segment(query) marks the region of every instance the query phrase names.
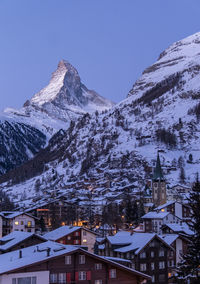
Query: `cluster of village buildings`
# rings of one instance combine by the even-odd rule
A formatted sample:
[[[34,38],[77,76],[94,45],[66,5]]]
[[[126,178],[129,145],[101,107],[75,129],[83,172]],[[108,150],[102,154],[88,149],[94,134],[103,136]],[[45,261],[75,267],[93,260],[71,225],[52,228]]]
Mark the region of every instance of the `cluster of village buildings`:
[[[15,211],[11,212],[5,211],[0,212],[0,284],[10,284],[79,283],[101,284],[161,283],[175,283],[176,266],[180,261],[182,254],[186,253],[190,235],[195,233],[190,229],[191,215],[190,208],[183,196],[189,192],[189,188],[178,185],[168,194],[165,181],[158,156],[150,190],[146,190],[144,200],[146,214],[142,216],[140,225],[136,226],[123,227],[117,231],[104,224],[100,224],[94,228],[88,227],[88,223],[78,219],[68,225],[64,222],[58,224],[55,230],[52,226],[52,220],[58,219],[63,213],[66,196],[56,197],[49,202],[43,201],[30,208],[23,211]],[[111,203],[120,199],[122,193],[116,193],[106,192]],[[103,196],[96,207],[96,212],[101,209]],[[180,196],[180,198],[173,199],[173,194]],[[70,201],[78,198],[72,195]],[[84,202],[79,195],[79,202]],[[90,209],[90,198],[87,203]],[[42,233],[41,225],[45,229]]]

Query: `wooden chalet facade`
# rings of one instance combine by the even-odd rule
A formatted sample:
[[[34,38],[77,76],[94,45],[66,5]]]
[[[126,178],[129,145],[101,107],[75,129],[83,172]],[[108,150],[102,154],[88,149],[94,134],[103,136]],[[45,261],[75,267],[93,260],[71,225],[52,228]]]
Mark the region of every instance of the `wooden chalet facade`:
[[[19,278],[27,282],[22,283],[46,284],[51,283],[57,284],[61,283],[86,284],[135,284],[144,283],[151,278],[147,275],[137,271],[90,253],[82,249],[69,246],[72,248],[66,248],[68,247],[54,249],[52,254],[50,242],[47,242],[47,251],[39,249],[36,253],[42,255],[41,261],[38,256],[37,262],[33,260],[33,264],[29,259],[29,264],[23,263],[23,249],[21,252],[21,259],[16,261],[18,262],[14,264],[15,269],[9,262],[6,269],[2,269],[0,263],[0,284],[11,284],[16,283]],[[20,263],[24,264],[21,267]]]
[[[174,258],[174,249],[159,237],[155,234],[145,234],[149,236],[143,243],[140,239],[137,246],[137,238],[144,238],[144,233],[136,233],[137,236],[132,240],[133,243],[125,238],[117,241],[112,242],[112,237],[106,238],[104,242],[98,248],[98,254],[102,256],[107,256],[131,260],[133,268],[143,273],[145,273],[151,276],[153,280],[148,280],[147,283],[159,283],[168,284],[168,272],[169,274],[168,265],[168,254],[172,255]]]
[[[96,236],[98,235],[94,232],[85,228],[81,227],[65,226],[61,226],[61,227],[45,234],[44,237],[49,240],[55,241],[62,244],[69,245],[79,245],[87,247],[89,252],[94,252],[94,245],[96,241]]]

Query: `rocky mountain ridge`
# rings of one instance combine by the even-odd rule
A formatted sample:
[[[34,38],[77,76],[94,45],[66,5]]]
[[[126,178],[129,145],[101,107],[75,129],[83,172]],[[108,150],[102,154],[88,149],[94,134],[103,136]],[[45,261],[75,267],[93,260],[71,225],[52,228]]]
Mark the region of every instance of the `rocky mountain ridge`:
[[[66,129],[69,127],[71,120],[76,120],[77,118],[85,113],[91,113],[97,111],[103,111],[112,107],[114,103],[104,98],[92,90],[89,90],[82,82],[77,70],[68,62],[61,59],[55,72],[53,72],[51,79],[48,85],[36,94],[29,100],[25,101],[23,108],[16,110],[8,108],[5,110],[4,115],[11,117],[17,120],[21,119],[24,122],[38,128],[45,133],[50,138],[54,133],[62,128]]]
[[[0,155],[1,162],[0,174],[3,174],[30,159],[40,150],[46,145],[46,140],[48,141],[52,136],[55,133],[61,129],[67,129],[71,122],[82,116],[87,112],[92,112],[105,110],[112,107],[113,103],[97,94],[95,91],[90,90],[83,84],[77,71],[69,62],[63,60],[59,62],[57,70],[53,73],[49,84],[43,89],[24,104],[23,108],[17,110],[8,108],[1,114],[0,121],[1,150]]]
[[[12,192],[18,200],[23,193],[27,192],[27,200],[23,201],[24,205],[31,200],[35,193],[35,184],[38,179],[41,186],[37,192],[42,195],[44,189],[49,187],[49,191],[60,188],[64,191],[69,183],[89,178],[91,184],[95,180],[93,186],[97,186],[100,182],[109,181],[112,186],[122,188],[129,186],[143,188],[146,180],[151,177],[152,160],[156,157],[157,151],[160,151],[161,161],[164,167],[168,183],[172,185],[180,181],[180,171],[182,167],[185,172],[185,178],[181,182],[189,183],[193,182],[195,173],[199,170],[200,158],[199,144],[200,140],[200,85],[199,81],[200,59],[200,32],[174,44],[163,52],[156,63],[144,71],[142,76],[136,82],[125,100],[103,113],[85,114],[70,124],[69,128],[56,134],[50,141],[48,147],[40,154],[23,167],[32,168],[43,161],[42,167],[37,171],[28,172],[27,176],[20,174],[20,168],[0,178],[4,190]]]

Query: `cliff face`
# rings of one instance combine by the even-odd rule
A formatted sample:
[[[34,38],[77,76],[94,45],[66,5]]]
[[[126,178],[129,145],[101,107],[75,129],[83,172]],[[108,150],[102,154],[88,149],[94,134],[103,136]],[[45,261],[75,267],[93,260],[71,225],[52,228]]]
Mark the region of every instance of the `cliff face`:
[[[11,191],[19,196],[25,191],[29,192],[29,202],[35,193],[35,183],[37,178],[50,191],[54,188],[63,188],[68,184],[83,179],[95,180],[96,184],[110,181],[113,187],[121,189],[127,186],[143,187],[146,179],[151,177],[150,166],[160,150],[161,163],[164,167],[167,181],[172,184],[178,182],[181,168],[185,169],[185,182],[189,183],[193,181],[195,173],[199,171],[200,157],[200,126],[199,122],[200,116],[200,82],[199,78],[200,64],[200,34],[196,34],[172,45],[161,54],[157,62],[145,70],[142,75],[136,82],[125,100],[103,113],[94,113],[81,115],[76,120],[72,121],[68,129],[57,133],[49,142],[48,146],[31,161],[23,166],[27,168],[27,176],[20,174],[22,167],[0,179],[5,189]],[[78,79],[74,79],[68,86],[77,86],[75,99],[79,98],[78,104],[87,105],[87,100],[79,90],[83,87]],[[17,185],[6,188],[7,181]],[[37,164],[42,166],[36,170],[28,170],[37,168]],[[58,99],[52,96],[53,103]],[[42,196],[43,187],[39,191]],[[42,107],[46,104],[43,100]],[[37,102],[40,108],[41,102]],[[65,95],[66,96],[67,91],[63,91]],[[19,183],[23,181],[23,185]]]

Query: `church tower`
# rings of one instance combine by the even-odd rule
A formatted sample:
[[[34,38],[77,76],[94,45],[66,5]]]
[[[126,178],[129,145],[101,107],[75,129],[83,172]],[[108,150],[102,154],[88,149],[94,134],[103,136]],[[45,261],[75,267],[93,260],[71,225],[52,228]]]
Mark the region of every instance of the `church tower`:
[[[166,203],[166,184],[162,171],[160,163],[160,161],[159,152],[157,155],[157,159],[156,166],[154,170],[154,172],[152,180],[152,194],[153,202],[156,207]]]

